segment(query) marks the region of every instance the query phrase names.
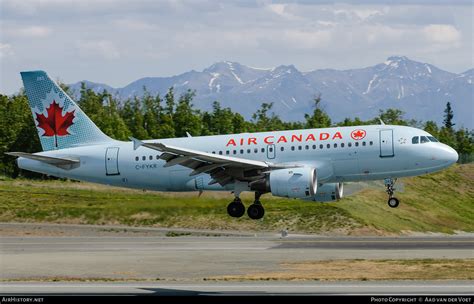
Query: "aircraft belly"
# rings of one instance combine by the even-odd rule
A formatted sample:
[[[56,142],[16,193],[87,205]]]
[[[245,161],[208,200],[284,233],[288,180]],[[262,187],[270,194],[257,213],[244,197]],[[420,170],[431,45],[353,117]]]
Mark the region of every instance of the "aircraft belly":
[[[356,158],[348,158],[346,159],[341,159],[335,160],[331,163],[333,163],[333,167],[334,173],[336,180],[343,181],[349,178],[356,176],[360,174],[359,164],[359,160]]]

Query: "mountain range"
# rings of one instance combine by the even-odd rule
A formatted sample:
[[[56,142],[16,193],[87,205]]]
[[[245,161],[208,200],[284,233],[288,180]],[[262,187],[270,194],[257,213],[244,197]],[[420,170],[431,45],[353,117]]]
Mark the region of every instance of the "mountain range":
[[[229,107],[248,118],[258,109],[263,102],[273,103],[273,111],[282,118],[288,120],[304,120],[304,114],[313,112],[313,98],[321,93],[322,107],[334,121],[342,121],[345,117],[367,119],[377,116],[379,109],[398,108],[404,111],[406,118],[424,121],[433,120],[439,123],[443,120],[443,114],[447,101],[451,102],[454,112],[454,120],[458,127],[463,126],[470,129],[474,128],[474,81],[474,68],[459,74],[445,71],[431,64],[414,61],[404,56],[392,56],[382,63],[368,67],[348,70],[320,69],[308,72],[302,72],[292,65],[283,65],[268,69],[251,67],[235,62],[226,61],[216,63],[200,72],[194,70],[170,77],[148,77],[139,79],[122,88],[116,88],[103,84],[85,81],[86,86],[97,92],[106,90],[122,101],[135,96],[142,96],[144,87],[152,94],[165,94],[170,86],[179,94],[189,89],[197,91],[193,102],[197,109],[210,110],[213,102],[217,100],[225,107]],[[69,85],[77,98],[82,81]]]

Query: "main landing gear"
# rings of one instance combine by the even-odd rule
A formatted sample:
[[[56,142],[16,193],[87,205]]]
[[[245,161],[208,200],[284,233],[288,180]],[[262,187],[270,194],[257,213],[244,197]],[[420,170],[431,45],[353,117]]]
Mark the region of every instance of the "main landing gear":
[[[390,178],[384,180],[385,185],[387,188],[387,190],[386,191],[389,196],[388,202],[389,207],[394,208],[398,207],[399,203],[399,200],[395,197],[393,196],[395,190],[394,185],[396,181],[396,178],[395,180]]]
[[[264,215],[265,212],[260,200],[259,200],[262,194],[259,192],[255,192],[255,199],[254,203],[249,206],[247,210],[248,216],[252,219],[261,219]],[[237,218],[242,217],[245,212],[245,207],[240,199],[237,195],[234,200],[228,205],[227,210],[228,214],[232,217],[236,217]]]
[[[234,201],[231,202],[227,207],[227,211],[230,216],[238,218],[243,216],[245,212],[245,207],[239,197],[235,197]]]

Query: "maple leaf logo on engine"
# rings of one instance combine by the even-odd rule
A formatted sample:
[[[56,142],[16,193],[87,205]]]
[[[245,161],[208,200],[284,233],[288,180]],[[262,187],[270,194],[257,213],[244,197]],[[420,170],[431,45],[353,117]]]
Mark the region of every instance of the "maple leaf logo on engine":
[[[366,131],[361,129],[357,129],[359,130],[355,130],[351,132],[351,137],[355,140],[359,140],[363,139],[366,135]]]
[[[44,134],[42,136],[48,137],[53,136],[55,137],[55,145],[57,148],[57,136],[65,136],[70,134],[67,129],[73,124],[73,120],[75,116],[75,110],[70,112],[66,112],[63,117],[62,113],[63,108],[54,100],[46,110],[47,112],[47,117],[43,114],[36,113],[35,112],[38,124],[38,127],[44,130]]]

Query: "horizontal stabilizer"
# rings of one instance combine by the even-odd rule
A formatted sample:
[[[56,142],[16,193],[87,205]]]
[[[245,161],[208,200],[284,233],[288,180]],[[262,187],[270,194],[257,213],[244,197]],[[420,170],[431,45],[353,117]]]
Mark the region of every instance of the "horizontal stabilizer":
[[[43,162],[63,169],[68,170],[75,168],[76,168],[80,165],[80,161],[79,159],[71,158],[62,158],[33,154],[22,152],[8,152],[4,154],[19,157],[21,157],[34,160]]]

